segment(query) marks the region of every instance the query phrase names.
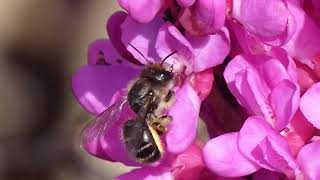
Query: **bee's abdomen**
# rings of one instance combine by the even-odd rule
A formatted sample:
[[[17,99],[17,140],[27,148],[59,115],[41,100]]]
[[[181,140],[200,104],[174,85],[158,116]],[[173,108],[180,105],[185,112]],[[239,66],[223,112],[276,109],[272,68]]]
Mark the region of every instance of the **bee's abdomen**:
[[[141,162],[150,163],[154,162],[160,159],[161,157],[161,153],[158,148],[154,143],[150,143],[146,144],[141,147],[140,148],[137,153],[136,156]]]
[[[128,151],[130,155],[134,157],[139,161],[145,163],[151,163],[156,161],[160,159],[161,157],[161,152],[154,138],[152,133],[151,133],[146,121],[139,119],[135,119],[137,120],[130,120],[125,123],[123,129],[123,135],[127,151]]]

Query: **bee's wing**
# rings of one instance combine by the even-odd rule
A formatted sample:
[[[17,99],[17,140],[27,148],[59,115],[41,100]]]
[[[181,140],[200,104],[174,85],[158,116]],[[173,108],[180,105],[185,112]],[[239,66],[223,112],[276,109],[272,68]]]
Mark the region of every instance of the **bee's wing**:
[[[112,105],[95,118],[83,129],[82,134],[83,140],[82,144],[87,144],[94,141],[98,140],[101,135],[105,135],[109,129],[110,128],[111,128],[116,121],[120,119],[121,113],[127,105],[127,99],[125,98],[121,98],[121,99],[117,101]]]

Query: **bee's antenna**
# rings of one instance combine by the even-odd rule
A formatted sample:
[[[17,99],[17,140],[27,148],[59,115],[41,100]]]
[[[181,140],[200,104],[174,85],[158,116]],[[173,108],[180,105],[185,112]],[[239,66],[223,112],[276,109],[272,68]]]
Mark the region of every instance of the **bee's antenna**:
[[[162,60],[161,65],[162,67],[162,65],[165,61],[165,60],[177,52],[178,51],[174,51],[168,55]]]
[[[130,43],[128,44],[139,53],[148,63],[151,63],[151,61],[146,58],[139,50]]]

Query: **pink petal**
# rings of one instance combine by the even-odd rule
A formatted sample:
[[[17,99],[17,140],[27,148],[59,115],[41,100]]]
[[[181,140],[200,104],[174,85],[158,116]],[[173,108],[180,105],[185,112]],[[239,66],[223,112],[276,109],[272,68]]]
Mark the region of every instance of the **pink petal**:
[[[281,136],[261,117],[256,116],[248,118],[239,133],[238,142],[238,147],[242,154],[246,157],[260,166],[267,169],[284,173],[290,178],[294,177],[294,172],[298,167],[293,157],[290,152],[288,145],[285,139]]]
[[[302,97],[300,103],[300,107],[301,111],[308,121],[313,124],[316,128],[320,129],[320,113],[319,109],[320,101],[320,83],[315,83]]]
[[[229,54],[230,50],[230,45],[229,34],[228,29],[224,27],[220,30],[216,34],[202,37],[192,36],[187,36],[187,38],[191,44],[194,50],[195,59],[194,60],[193,70],[196,72],[202,71],[204,70],[220,64],[224,61],[225,57]]]
[[[116,12],[108,19],[106,27],[107,29],[108,35],[111,41],[113,46],[117,51],[117,52],[121,54],[122,57],[131,62],[135,64],[139,64],[141,63],[136,60],[135,60],[133,56],[128,52],[121,40],[122,32],[121,28],[120,27],[121,25],[125,20],[127,16],[127,14],[123,12],[119,11],[117,12]]]
[[[134,180],[132,179],[141,180],[174,180],[174,178],[169,170],[164,169],[160,168],[138,168],[140,169],[135,169],[131,171],[130,172],[119,176],[114,179],[117,180]]]
[[[169,54],[173,52],[177,52],[165,61],[167,62],[165,63],[172,64],[173,64],[174,71],[177,72],[181,72],[185,71],[186,74],[190,74],[193,70],[193,49],[191,45],[188,40],[184,37],[176,27],[168,23],[165,23],[160,29],[157,38],[155,46],[155,48],[160,57],[163,58],[167,56]]]
[[[248,175],[254,172],[260,168],[257,166],[242,155],[238,149],[237,144],[238,133],[227,133],[212,139],[208,141],[203,150],[203,158],[205,163],[209,169],[218,175],[226,177],[236,177]]]
[[[160,0],[141,0],[137,1],[127,0],[118,0],[119,5],[124,9],[128,11],[129,14],[132,18],[140,23],[148,23],[153,20],[156,15],[159,11],[162,5],[162,1]]]
[[[318,81],[318,79],[315,74],[313,70],[309,67],[306,65],[296,61],[297,65],[298,83],[301,89],[302,94],[303,93],[309,89],[310,87]]]
[[[105,110],[109,105],[111,99],[114,94],[119,90],[126,87],[128,82],[137,76],[139,70],[127,66],[115,65],[116,66],[96,65],[82,66],[73,76],[72,81],[72,90],[74,95],[78,101],[86,110],[95,115],[99,114]]]
[[[287,4],[281,0],[266,0],[262,1],[248,0],[241,0],[237,1],[233,1],[233,5],[232,16],[246,28],[249,32],[263,41],[269,44],[277,46],[281,45],[287,42],[291,37],[294,32],[295,28],[295,22],[291,13],[287,8]]]
[[[260,54],[266,54],[271,48],[271,46],[264,43],[259,39],[251,34],[246,30],[245,30],[243,26],[237,22],[235,22],[231,20],[229,20],[228,23],[230,31],[235,34],[236,39],[234,43],[232,41],[232,44],[238,43],[240,46],[243,52],[247,54],[251,54],[255,55]]]
[[[88,64],[91,65],[95,65],[103,63],[111,63],[116,62],[117,59],[121,59],[119,54],[118,53],[113,47],[111,41],[107,39],[97,39],[89,45],[88,52]]]
[[[278,180],[285,179],[285,178],[284,174],[277,172],[272,171],[264,169],[260,169],[260,170],[254,173],[253,176],[253,180]]]
[[[134,65],[128,62],[127,60],[123,59],[113,46],[112,42],[110,40],[106,39],[98,39],[90,44],[88,50],[88,64],[91,65],[105,65],[109,66],[111,65],[120,66],[118,65],[125,66],[135,68],[139,68]]]
[[[270,100],[272,109],[273,109],[275,115],[276,121],[274,128],[278,130],[281,130],[286,127],[291,120],[293,116],[298,108],[299,105],[300,95],[299,87],[295,85],[295,84],[288,80],[283,80],[273,89],[270,95]]]
[[[217,175],[209,171],[208,170],[205,165],[202,159],[202,148],[203,146],[201,142],[197,142],[192,145],[185,151],[177,156],[173,163],[171,166],[172,170],[171,171],[174,176],[174,180],[195,180],[193,179],[200,180],[213,179],[217,179]]]
[[[205,0],[198,0],[193,6],[184,10],[179,20],[181,24],[186,30],[190,34],[199,36],[200,35],[207,35],[216,33],[224,24],[225,18],[226,5],[226,1],[224,0],[213,0],[209,1]]]
[[[173,120],[170,123],[168,132],[166,136],[167,150],[172,153],[177,154],[182,152],[186,150],[194,141],[196,136],[197,124],[200,108],[200,100],[198,96],[194,90],[189,83],[185,83],[176,93],[176,100],[173,106],[169,110],[168,114],[172,116]]]
[[[304,175],[305,179],[312,180],[320,179],[320,159],[318,155],[320,151],[320,141],[317,141],[310,144],[304,146],[300,151],[297,157],[297,161],[299,162],[300,166],[301,169]]]
[[[211,69],[207,69],[207,70],[200,72],[191,74],[190,81],[191,85],[196,92],[200,98],[202,100],[206,99],[208,95],[209,95],[212,89],[213,81],[214,81],[213,70]]]
[[[146,60],[142,57],[140,53],[130,46],[129,43],[132,45],[146,57],[149,61],[153,62],[156,60],[160,59],[156,52],[155,45],[155,43],[158,32],[159,29],[164,22],[160,17],[155,18],[154,20],[149,23],[145,24],[141,24],[134,21],[129,15],[125,20],[121,26],[122,34],[121,40],[128,50],[129,51],[130,51],[133,56],[143,64],[147,64]]]
[[[314,128],[311,123],[306,120],[306,119],[302,114],[300,110],[298,110],[295,114],[292,120],[284,130],[279,133],[286,138],[291,151],[294,157],[295,156],[296,156],[301,148],[302,147],[313,137],[315,133]]]
[[[280,117],[281,110],[272,107],[271,104],[273,103],[269,97],[274,89],[278,88],[274,91],[278,93],[285,93],[281,89],[279,83],[284,80],[288,80],[291,84],[296,86],[296,73],[292,72],[295,70],[295,66],[292,60],[280,54],[276,54],[280,59],[275,59],[269,56],[261,55],[257,55],[253,56],[249,55],[238,55],[227,65],[224,74],[228,86],[241,105],[245,107],[252,115],[263,115],[268,122],[274,126],[276,124],[282,123],[278,130],[280,130],[291,120],[285,118],[283,113]],[[299,88],[294,88],[292,92],[292,96],[290,99],[290,96],[286,99],[281,98],[277,99],[278,103],[283,105],[284,103],[292,107],[286,117],[292,117],[297,107],[297,102],[299,99]],[[275,117],[275,113],[278,113],[279,119]]]
[[[296,31],[290,41],[282,47],[288,52],[288,54],[291,56],[295,59],[307,65],[312,68],[314,67],[313,62],[318,55],[319,57],[320,49],[320,39],[318,38],[313,38],[315,37],[319,37],[320,35],[320,29],[304,11],[300,8],[294,5],[290,5],[290,3],[288,3],[288,7],[294,16],[297,23],[297,26]]]
[[[177,0],[177,2],[180,6],[184,7],[188,7],[194,4],[195,2],[195,0]]]

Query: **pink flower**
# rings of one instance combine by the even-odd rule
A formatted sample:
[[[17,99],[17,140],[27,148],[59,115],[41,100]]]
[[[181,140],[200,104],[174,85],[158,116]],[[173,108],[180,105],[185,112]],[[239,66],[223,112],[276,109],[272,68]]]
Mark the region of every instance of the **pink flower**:
[[[220,177],[209,171],[204,164],[201,156],[202,152],[202,147],[201,143],[197,142],[189,147],[186,151],[171,159],[169,166],[165,166],[145,168],[141,168],[133,170],[130,172],[122,175],[115,178],[117,180],[141,179],[150,180],[163,179],[167,180],[171,179],[180,180],[209,180],[207,179],[214,180],[243,180],[243,178],[228,178]]]
[[[262,115],[276,130],[282,130],[289,123],[297,109],[299,104],[299,97],[300,91],[297,83],[296,68],[293,60],[286,55],[283,51],[276,49],[273,52],[274,56],[262,55],[248,55],[242,54],[237,56],[228,64],[224,73],[224,76],[230,90],[237,99],[240,104],[247,109],[250,115]]]
[[[138,166],[135,170],[117,177],[117,179],[219,179],[240,178],[249,175],[253,179],[320,179],[320,159],[316,155],[320,147],[320,114],[318,108],[320,104],[320,44],[319,3],[315,0],[205,0],[141,0],[137,1],[117,0],[121,7],[128,12],[116,12],[108,20],[106,26],[109,38],[97,40],[88,47],[88,64],[80,68],[73,77],[72,82],[73,93],[80,104],[92,114],[98,115],[105,111],[110,115],[102,114],[99,120],[94,122],[85,128],[82,134],[83,146],[90,154],[106,160],[118,162],[131,166]],[[161,135],[165,153],[160,161],[152,164],[141,164],[129,157],[122,141],[121,133],[124,122],[137,117],[124,99],[128,82],[134,80],[148,63],[158,63],[171,52],[176,52],[165,61],[164,67],[173,66],[176,82],[174,89],[176,101],[166,112],[173,117],[165,134]],[[211,139],[203,146],[197,141],[196,132],[199,114],[206,124],[207,130]]]
[[[211,1],[201,0],[178,0],[177,2],[170,0],[163,1],[159,0],[152,0],[150,1],[144,0],[136,2],[125,0],[117,0],[122,8],[125,9],[134,20],[140,23],[148,23],[152,21],[158,15],[162,15],[167,20],[173,22],[179,22],[184,29],[190,34],[199,36],[206,35],[214,34],[220,30],[223,27],[225,19],[226,1],[216,0]],[[148,11],[144,10],[148,6]]]
[[[89,47],[88,58],[88,65],[81,68],[73,77],[72,84],[74,94],[81,105],[87,110],[95,115],[99,114],[108,108],[113,111],[119,111],[117,117],[103,117],[104,120],[93,123],[86,128],[83,133],[83,147],[91,154],[104,159],[121,162],[127,165],[143,166],[129,158],[125,151],[121,137],[121,130],[123,123],[130,119],[134,119],[134,114],[126,103],[121,103],[121,89],[125,88],[129,81],[137,77],[143,67],[138,64],[147,64],[146,60],[135,50],[129,44],[129,43],[139,50],[150,62],[159,62],[166,56],[176,50],[176,54],[167,59],[166,64],[173,64],[174,72],[181,78],[180,83],[176,85],[175,103],[167,112],[173,119],[166,134],[162,137],[166,148],[166,154],[163,161],[172,154],[179,154],[186,150],[193,142],[196,136],[196,129],[201,100],[205,98],[209,93],[212,85],[213,76],[210,69],[214,66],[220,64],[229,52],[229,45],[228,32],[226,28],[217,34],[204,37],[195,37],[191,35],[182,35],[171,23],[166,23],[159,17],[154,18],[151,22],[143,24],[133,21],[131,17],[117,11],[109,20],[107,24],[107,29],[111,40],[97,40]],[[98,135],[94,134],[100,129],[98,128],[106,121],[110,121],[108,128]],[[113,119],[118,119],[113,124]],[[188,113],[188,117],[184,116]],[[179,142],[179,146],[175,145]]]
[[[290,1],[286,0],[267,0],[263,1],[247,0],[234,0],[232,6],[232,10],[230,14],[231,17],[238,22],[243,25],[248,32],[267,44],[275,46],[279,46],[285,44],[292,36],[295,31],[296,26],[296,22],[295,17],[291,10],[292,5]]]

